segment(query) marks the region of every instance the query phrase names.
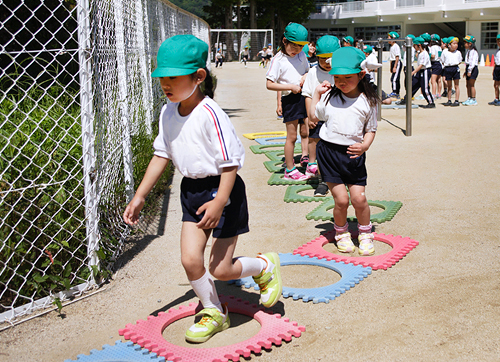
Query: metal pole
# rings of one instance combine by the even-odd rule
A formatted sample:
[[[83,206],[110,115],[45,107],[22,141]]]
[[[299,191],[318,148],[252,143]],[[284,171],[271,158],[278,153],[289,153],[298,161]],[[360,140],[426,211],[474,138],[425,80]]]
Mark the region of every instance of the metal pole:
[[[381,98],[382,100],[382,67],[381,67],[377,69],[377,92],[380,100]],[[383,50],[383,42],[382,38],[378,38],[378,62],[382,64]],[[380,122],[381,120],[381,104],[379,101],[377,108],[377,121]]]
[[[406,136],[412,136],[412,75],[411,77],[412,69],[412,64],[413,60],[412,53],[413,40],[409,37],[405,38],[406,52],[406,103]]]

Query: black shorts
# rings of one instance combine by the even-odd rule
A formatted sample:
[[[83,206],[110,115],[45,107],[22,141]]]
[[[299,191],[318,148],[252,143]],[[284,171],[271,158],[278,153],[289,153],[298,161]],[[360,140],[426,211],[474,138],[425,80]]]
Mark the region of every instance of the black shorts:
[[[469,65],[466,65],[465,73],[466,75],[466,80],[472,79],[476,80],[478,76],[479,72],[478,71],[478,67],[476,66],[471,73],[471,74],[470,78],[468,75],[468,71]]]
[[[303,123],[303,119],[307,117],[305,102],[305,97],[300,94],[302,93],[293,94],[295,93],[290,93],[290,94],[281,98],[282,102],[283,123],[299,120],[299,123]]]
[[[227,204],[224,209],[218,225],[213,230],[213,238],[229,238],[249,231],[248,220],[248,211],[245,184],[238,174],[236,179]],[[182,221],[199,223],[205,214],[196,215],[198,208],[207,202],[213,200],[218,190],[220,182],[220,176],[211,176],[200,179],[195,179],[184,177],[181,183],[181,203],[183,214]]]
[[[322,126],[325,122],[323,121],[319,121],[317,125],[313,128],[309,130],[309,138],[320,138],[319,133]]]
[[[500,65],[495,65],[493,72],[493,80],[496,81],[500,81]]]
[[[433,61],[431,62],[432,70],[432,75],[442,75],[443,71],[443,69],[442,64],[438,61]]]
[[[365,153],[356,158],[349,158],[352,156],[346,153],[348,146],[339,145],[320,140],[317,146],[317,158],[318,166],[321,171],[322,177],[325,182],[340,184],[366,186],[367,174],[365,163],[366,157]]]
[[[447,81],[454,80],[459,80],[460,78],[460,70],[458,65],[454,65],[456,66],[448,66],[444,67],[443,71],[443,75]]]
[[[265,56],[267,57],[265,58],[270,60],[272,57],[272,55],[268,54]]]

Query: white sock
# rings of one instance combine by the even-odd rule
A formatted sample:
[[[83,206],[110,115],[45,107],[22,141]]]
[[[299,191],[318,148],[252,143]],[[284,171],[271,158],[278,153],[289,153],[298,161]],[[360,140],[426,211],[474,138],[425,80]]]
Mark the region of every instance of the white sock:
[[[217,293],[214,282],[210,276],[210,275],[207,269],[205,273],[200,279],[193,281],[189,281],[195,293],[200,300],[204,308],[217,308],[220,312],[224,312]]]
[[[257,276],[265,269],[267,265],[266,261],[260,258],[238,257],[237,260],[239,260],[242,266],[242,270],[240,278],[251,276]]]

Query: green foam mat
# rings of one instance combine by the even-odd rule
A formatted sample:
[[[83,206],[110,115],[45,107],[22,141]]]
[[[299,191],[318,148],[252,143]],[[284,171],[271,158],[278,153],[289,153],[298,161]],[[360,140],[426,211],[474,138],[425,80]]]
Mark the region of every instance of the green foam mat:
[[[282,160],[276,161],[274,160],[264,161],[264,165],[268,171],[272,173],[279,172],[284,172],[284,168],[282,167],[283,163],[283,161]]]
[[[322,197],[318,197],[302,195],[300,193],[304,191],[316,189],[316,185],[306,184],[304,185],[290,185],[287,189],[284,196],[284,201],[288,203],[293,202],[295,203],[300,202],[300,203],[307,202],[323,202],[334,199],[332,196]]]
[[[250,146],[250,150],[255,154],[261,154],[277,150],[283,150],[285,145],[281,144],[274,144],[272,145],[254,145]],[[296,144],[294,150],[295,153],[301,152],[301,146],[300,144]]]
[[[306,180],[302,181],[298,181],[288,180],[283,179],[284,175],[283,171],[281,172],[276,172],[272,174],[268,181],[268,185],[297,185],[314,184],[318,183],[318,178],[313,178]],[[302,167],[297,167],[301,172],[305,172],[305,169]]]
[[[374,201],[368,200],[369,206],[379,207],[385,210],[381,212],[376,214],[371,214],[370,220],[373,222],[381,223],[392,220],[392,219],[402,206],[402,202],[398,201]],[[333,199],[324,202],[318,207],[313,210],[313,211],[306,215],[306,220],[315,220],[332,221],[333,217],[332,212],[328,212],[334,207],[335,204]],[[348,221],[355,221],[357,220],[355,216],[347,216]]]

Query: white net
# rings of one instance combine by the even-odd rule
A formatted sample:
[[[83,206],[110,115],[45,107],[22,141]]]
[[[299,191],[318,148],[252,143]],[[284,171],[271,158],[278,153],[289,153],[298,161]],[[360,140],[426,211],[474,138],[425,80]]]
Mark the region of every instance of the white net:
[[[107,269],[119,254],[128,230],[121,219],[124,206],[133,193],[134,183],[149,160],[156,121],[162,102],[159,83],[151,81],[150,74],[156,63],[156,51],[163,40],[177,34],[192,34],[209,43],[209,28],[205,22],[165,1],[153,0],[32,0],[20,2],[12,0],[0,2],[0,84],[0,300],[0,321],[10,321],[52,304],[54,298],[64,299],[87,290],[101,280]]]

